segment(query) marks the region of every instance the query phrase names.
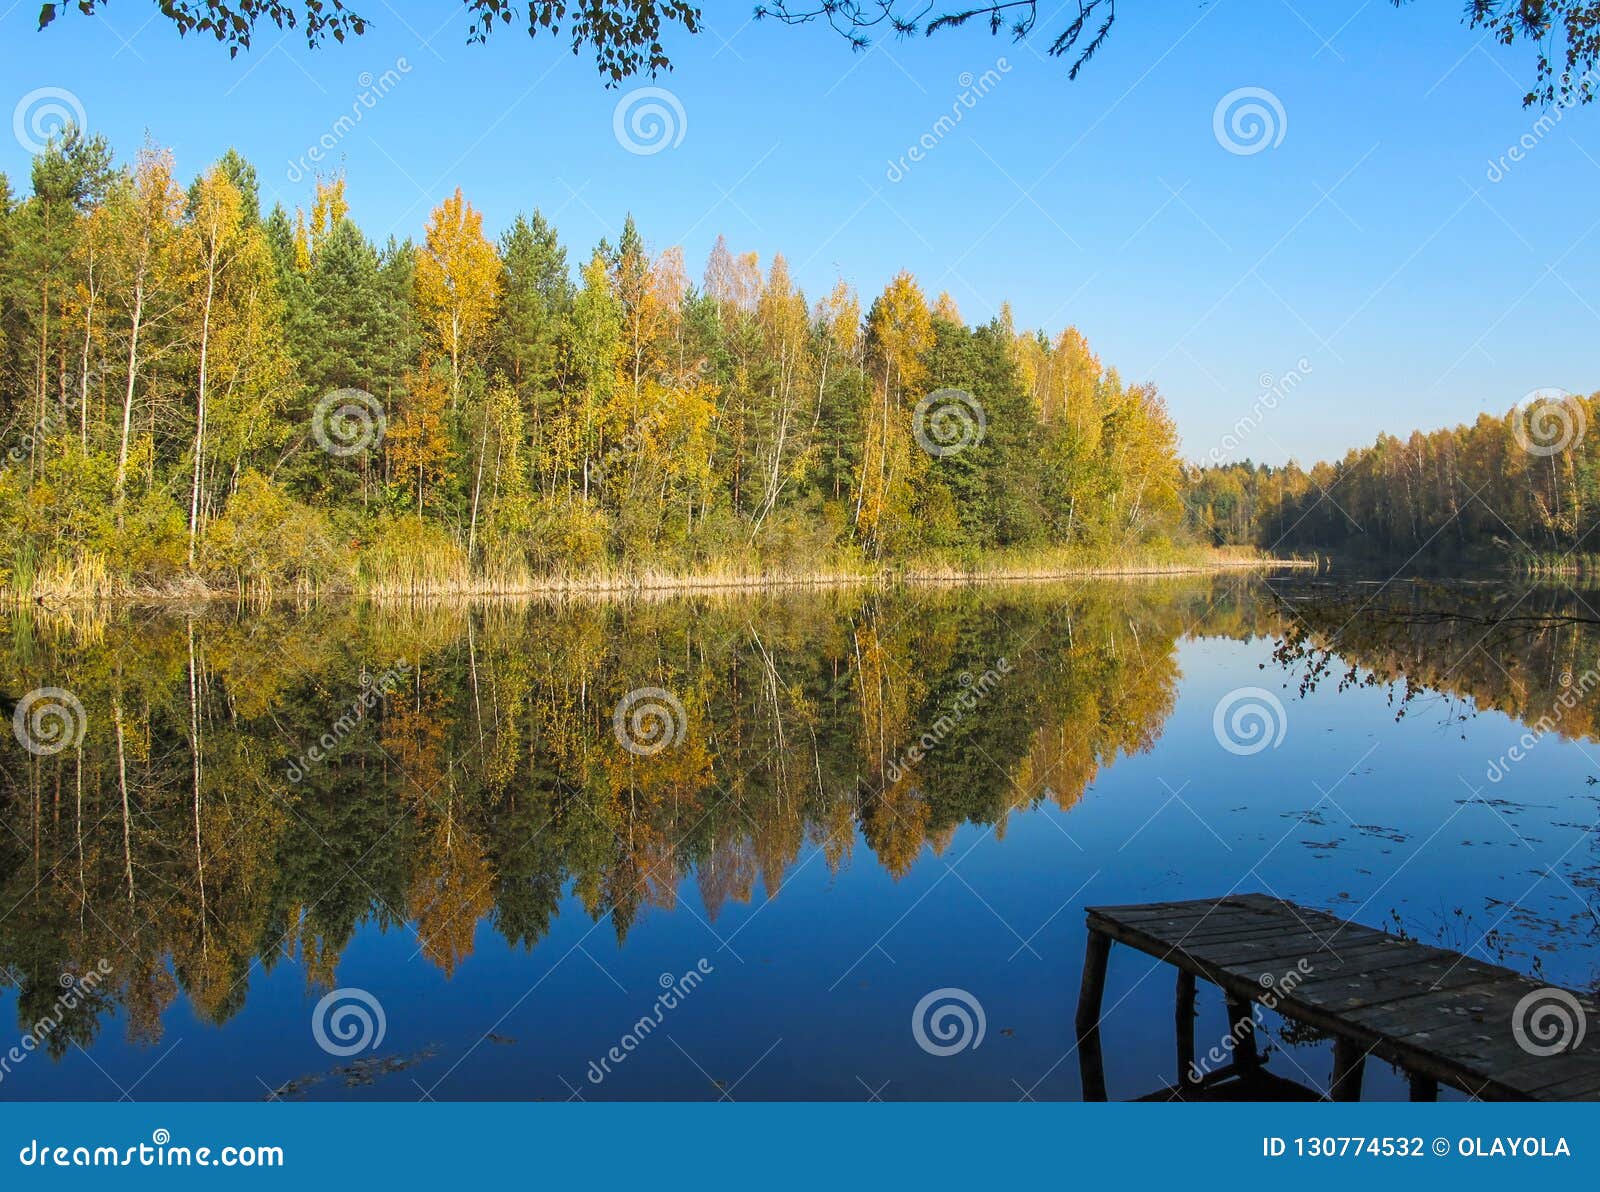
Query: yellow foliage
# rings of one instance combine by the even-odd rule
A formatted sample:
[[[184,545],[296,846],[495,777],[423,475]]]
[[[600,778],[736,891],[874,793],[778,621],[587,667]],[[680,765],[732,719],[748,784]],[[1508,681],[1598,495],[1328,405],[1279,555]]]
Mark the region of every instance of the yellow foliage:
[[[417,251],[415,278],[417,310],[437,347],[451,359],[452,402],[459,396],[461,379],[466,364],[487,335],[499,298],[501,281],[500,259],[494,246],[482,233],[482,216],[463,197],[460,187],[429,215],[424,243]]]

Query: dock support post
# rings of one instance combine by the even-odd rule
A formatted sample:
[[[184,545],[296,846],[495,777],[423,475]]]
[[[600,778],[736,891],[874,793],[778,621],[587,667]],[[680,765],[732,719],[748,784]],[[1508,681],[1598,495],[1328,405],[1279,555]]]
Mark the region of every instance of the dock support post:
[[[1231,1034],[1235,1040],[1234,1061],[1236,1068],[1242,1073],[1256,1072],[1261,1066],[1262,1059],[1256,1048],[1253,1002],[1236,998],[1230,995],[1227,1000]]]
[[[1194,1078],[1194,1029],[1196,990],[1196,979],[1193,973],[1180,968],[1177,975],[1175,1016],[1178,1072],[1178,1085],[1181,1090],[1195,1087],[1198,1083]]]
[[[1365,1054],[1365,1049],[1355,1042],[1340,1036],[1335,1039],[1333,1075],[1330,1084],[1330,1098],[1335,1101],[1360,1101],[1361,1095]]]
[[[1414,1102],[1428,1102],[1437,1101],[1438,1095],[1438,1081],[1432,1078],[1413,1072],[1409,1074],[1410,1100]]]
[[[1107,1100],[1099,1032],[1101,1011],[1108,958],[1112,941],[1110,936],[1091,929],[1088,935],[1079,1001],[1076,1016],[1076,1029],[1083,1100],[1088,1101],[1103,1101]]]

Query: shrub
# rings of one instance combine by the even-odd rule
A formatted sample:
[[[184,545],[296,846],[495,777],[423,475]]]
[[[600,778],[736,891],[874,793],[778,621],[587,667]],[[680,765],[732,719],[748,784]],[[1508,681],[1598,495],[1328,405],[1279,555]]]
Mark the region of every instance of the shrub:
[[[241,477],[221,516],[207,527],[200,564],[208,574],[228,577],[239,590],[265,595],[286,587],[309,591],[348,578],[346,558],[336,543],[325,513],[305,506],[253,470]]]

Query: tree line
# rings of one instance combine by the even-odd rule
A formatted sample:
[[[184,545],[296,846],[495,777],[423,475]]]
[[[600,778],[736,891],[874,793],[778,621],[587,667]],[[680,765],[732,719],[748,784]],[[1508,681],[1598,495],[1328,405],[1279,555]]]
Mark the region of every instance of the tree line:
[[[1073,328],[1054,336],[1015,328],[1008,308],[980,327],[966,324],[948,293],[929,298],[911,274],[899,273],[866,308],[842,280],[815,303],[794,284],[786,258],[733,252],[720,237],[696,283],[678,247],[651,252],[630,217],[616,238],[574,257],[542,214],[517,215],[496,239],[459,190],[431,212],[421,241],[371,241],[352,218],[341,177],[319,180],[309,209],[261,211],[255,170],[232,150],[184,188],[170,153],[150,143],[119,165],[103,140],[69,131],[33,159],[30,191],[18,196],[0,175],[0,514],[13,529],[0,553],[2,577],[16,590],[223,585],[260,589],[499,582],[617,570],[795,570],[842,563],[875,569],[922,558],[969,563],[990,551],[1128,552],[1159,548],[1182,534],[1176,431],[1154,386],[1124,383]]]
[[[1242,463],[1186,469],[1185,496],[1191,527],[1213,544],[1252,544],[1270,551],[1325,550],[1387,558],[1461,559],[1563,569],[1585,566],[1600,547],[1594,532],[1600,523],[1600,393],[1585,396],[1542,389],[1500,417],[1482,413],[1472,424],[1399,438],[1385,433],[1370,446],[1352,450],[1336,463],[1321,462],[1310,468]]]

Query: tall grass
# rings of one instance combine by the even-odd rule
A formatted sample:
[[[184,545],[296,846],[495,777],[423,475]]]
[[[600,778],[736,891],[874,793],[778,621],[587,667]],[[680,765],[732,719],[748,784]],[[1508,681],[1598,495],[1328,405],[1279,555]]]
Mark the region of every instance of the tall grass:
[[[989,553],[972,560],[915,563],[904,567],[901,573],[907,580],[958,581],[1019,580],[1104,575],[1166,574],[1234,568],[1296,567],[1314,568],[1320,565],[1315,558],[1269,558],[1253,548],[1211,548],[1193,545],[1167,544],[1107,549],[1063,548]]]
[[[1518,568],[1522,574],[1530,578],[1589,577],[1600,575],[1600,554],[1590,553],[1576,554],[1562,554],[1554,552],[1536,552],[1521,556],[1518,561]]]
[[[10,603],[21,604],[79,601],[102,602],[121,594],[123,586],[107,567],[104,555],[91,552],[67,561],[53,557],[41,561],[25,546],[14,554],[7,583],[3,590]]]
[[[879,583],[970,583],[1036,580],[1101,575],[1171,574],[1237,568],[1316,567],[1316,559],[1273,559],[1248,550],[1166,545],[1115,550],[1063,549],[1000,552],[881,565],[854,555],[814,560],[803,566],[766,566],[732,558],[704,561],[687,570],[618,564],[567,572],[535,573],[524,565],[489,562],[471,566],[464,550],[444,533],[391,534],[365,544],[352,572],[316,579],[299,576],[274,580],[272,571],[211,583],[194,574],[157,586],[129,583],[110,572],[102,555],[87,555],[71,563],[14,556],[2,594],[12,603],[79,601],[161,603],[224,599],[254,606],[288,599],[304,603],[324,596],[349,595],[388,601],[555,595],[619,596],[650,593],[754,591],[798,587],[843,587]]]

